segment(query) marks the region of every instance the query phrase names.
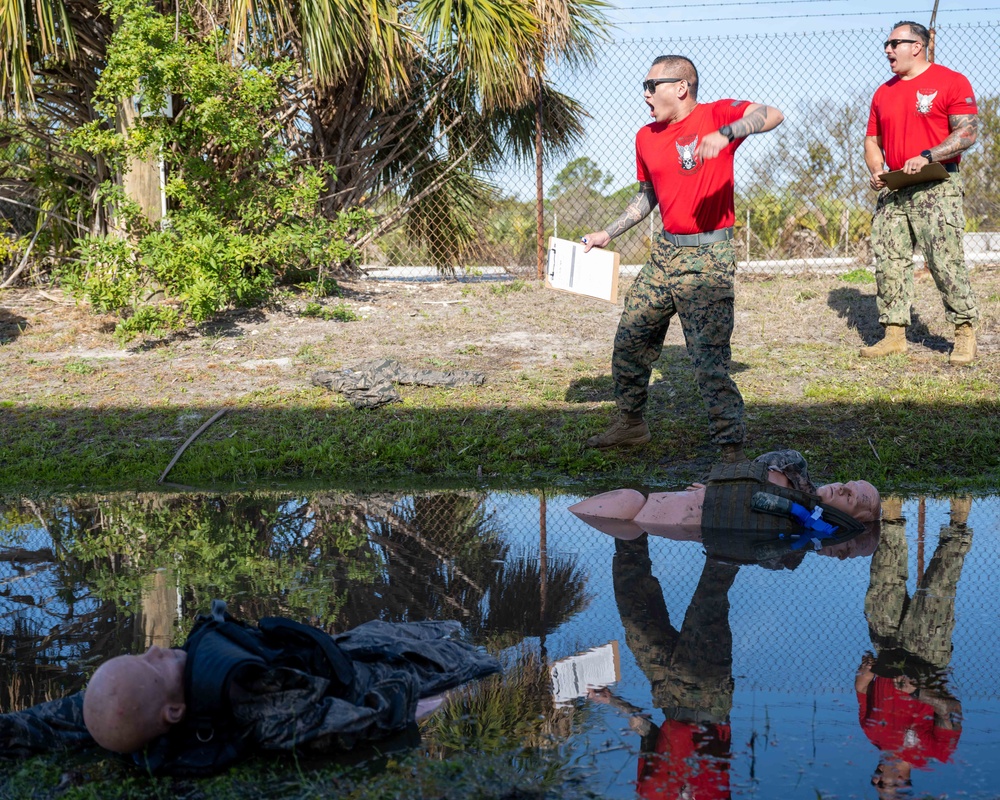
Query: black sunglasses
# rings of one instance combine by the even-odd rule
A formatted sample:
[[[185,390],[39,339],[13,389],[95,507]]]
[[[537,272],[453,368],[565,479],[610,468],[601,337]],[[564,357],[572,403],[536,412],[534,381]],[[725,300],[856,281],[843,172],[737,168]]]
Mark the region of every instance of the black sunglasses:
[[[655,93],[657,85],[663,83],[675,83],[686,79],[678,78],[662,78],[660,79],[650,79],[644,80],[642,84],[644,91],[651,94]]]
[[[902,39],[891,39],[883,42],[883,50],[887,48],[894,50],[901,44],[908,43],[917,43],[918,40]]]

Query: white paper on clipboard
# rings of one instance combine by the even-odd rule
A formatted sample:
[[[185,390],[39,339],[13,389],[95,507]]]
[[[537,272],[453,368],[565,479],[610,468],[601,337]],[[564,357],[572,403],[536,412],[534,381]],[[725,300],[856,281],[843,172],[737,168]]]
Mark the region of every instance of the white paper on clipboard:
[[[592,297],[616,303],[617,295],[620,257],[618,253],[594,247],[588,252],[584,254],[584,245],[579,242],[551,237],[549,241],[548,259],[546,273],[546,285],[552,288]]]

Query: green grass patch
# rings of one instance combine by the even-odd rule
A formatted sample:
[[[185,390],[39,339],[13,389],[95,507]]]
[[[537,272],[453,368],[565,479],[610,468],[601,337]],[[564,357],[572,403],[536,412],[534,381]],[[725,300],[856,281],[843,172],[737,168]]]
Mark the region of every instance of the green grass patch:
[[[318,318],[328,321],[350,322],[359,320],[361,317],[348,306],[341,303],[331,308],[323,305],[317,302],[308,302],[302,312],[303,316]]]
[[[69,361],[64,366],[65,371],[73,374],[82,375],[88,375],[94,373],[96,370],[93,365],[85,361]]]
[[[528,286],[526,282],[520,279],[515,279],[509,282],[495,283],[490,285],[489,289],[490,293],[500,297],[525,290]]]
[[[870,270],[863,268],[859,268],[848,272],[840,276],[841,280],[847,283],[858,284],[872,284],[876,282],[875,276]]]

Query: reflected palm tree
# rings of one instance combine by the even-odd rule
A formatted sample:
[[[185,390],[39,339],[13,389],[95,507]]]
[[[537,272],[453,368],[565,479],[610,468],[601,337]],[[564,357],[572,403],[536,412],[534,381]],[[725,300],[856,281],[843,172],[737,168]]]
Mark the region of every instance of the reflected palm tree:
[[[586,604],[583,575],[573,561],[549,558],[543,575],[538,556],[523,554],[513,558],[486,492],[446,492],[415,495],[354,496],[323,493],[308,496],[247,493],[224,495],[145,494],[78,497],[67,500],[23,501],[14,516],[27,524],[8,532],[0,543],[0,564],[6,559],[11,573],[21,571],[23,594],[16,593],[10,580],[0,594],[0,632],[7,685],[27,685],[15,677],[16,665],[49,663],[78,676],[90,665],[118,653],[146,649],[152,636],[182,641],[196,614],[206,611],[213,597],[226,598],[235,617],[254,619],[276,615],[307,621],[334,632],[377,617],[393,621],[451,618],[461,620],[476,638],[494,637],[509,645],[550,631]],[[547,584],[546,604],[540,602],[541,584]]]

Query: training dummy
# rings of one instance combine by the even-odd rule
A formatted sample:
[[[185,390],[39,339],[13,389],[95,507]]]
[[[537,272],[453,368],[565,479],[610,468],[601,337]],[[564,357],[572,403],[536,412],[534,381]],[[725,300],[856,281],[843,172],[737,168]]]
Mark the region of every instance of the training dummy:
[[[643,532],[679,538],[701,539],[705,533],[717,531],[740,532],[761,542],[776,540],[787,542],[789,547],[811,546],[818,548],[856,535],[864,530],[864,524],[878,520],[882,501],[876,488],[866,481],[826,484],[816,488],[811,483],[804,458],[796,450],[770,452],[752,462],[715,465],[706,484],[695,483],[684,491],[644,494],[632,489],[618,489],[588,498],[569,507],[570,511],[595,528],[619,538],[635,538]]]
[[[462,629],[457,622],[367,623],[333,637],[318,629],[281,618],[265,618],[255,627],[233,620],[222,601],[215,600],[210,615],[200,616],[182,649],[151,648],[142,656],[119,656],[101,664],[82,693],[0,717],[0,749],[11,756],[98,745],[110,751],[128,754],[145,769],[164,774],[209,774],[257,750],[342,750],[406,729],[417,717],[419,700],[432,697],[468,681],[499,671],[497,659],[456,638]]]

